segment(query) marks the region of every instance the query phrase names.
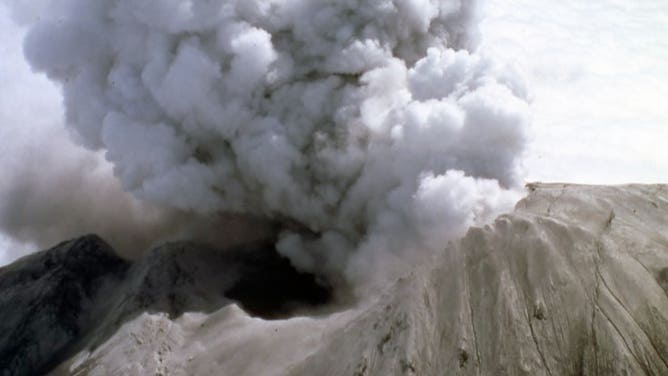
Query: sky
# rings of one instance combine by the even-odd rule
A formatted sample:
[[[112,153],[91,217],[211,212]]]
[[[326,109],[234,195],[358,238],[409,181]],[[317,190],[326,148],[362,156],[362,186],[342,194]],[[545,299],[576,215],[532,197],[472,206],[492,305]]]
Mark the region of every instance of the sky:
[[[62,118],[62,109],[58,89],[44,77],[32,74],[31,70],[23,58],[22,51],[22,40],[25,30],[14,24],[7,9],[0,5],[0,69],[0,158],[2,165],[2,170],[13,167],[28,156],[21,150],[17,148],[16,144],[26,145],[23,140],[30,138],[30,134],[41,134],[46,128],[62,137],[65,132],[58,130],[59,119]],[[0,265],[10,262],[14,258],[31,250],[31,246],[13,241],[4,236],[0,236]]]
[[[568,0],[490,0],[486,9],[487,17],[482,26],[486,50],[512,64],[524,74],[533,93],[533,141],[526,160],[529,181],[560,181],[597,184],[642,183],[668,183],[668,73],[668,2],[660,0],[598,0],[590,1]]]
[[[668,93],[668,17],[668,2],[660,0],[621,1],[617,0],[564,1],[532,0],[488,0],[482,24],[482,51],[507,63],[525,77],[532,96],[531,142],[525,157],[526,181],[565,182],[598,184],[641,183],[668,183],[668,108],[665,104]],[[21,50],[24,28],[15,24],[4,7],[0,6],[0,137],[0,172],[20,166],[21,161],[49,145],[57,144],[59,152],[83,158],[85,151],[69,142],[68,135],[62,126],[63,108],[58,88],[41,75],[33,74],[25,61]],[[30,250],[32,246],[19,244],[0,235],[0,265]]]

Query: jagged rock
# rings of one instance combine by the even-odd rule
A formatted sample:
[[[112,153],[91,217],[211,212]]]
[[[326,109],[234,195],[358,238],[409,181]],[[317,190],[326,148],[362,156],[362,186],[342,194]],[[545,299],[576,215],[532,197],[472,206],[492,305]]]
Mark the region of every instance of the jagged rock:
[[[79,339],[87,335],[94,326],[104,303],[96,299],[102,291],[111,291],[116,287],[130,265],[118,257],[108,245],[97,236],[89,235],[57,245],[51,249],[28,256],[0,270],[0,356],[0,375],[38,375],[58,364],[64,356],[75,350]]]
[[[668,375],[668,189],[665,185],[602,187],[532,183],[528,197],[518,203],[515,211],[482,228],[472,228],[462,240],[452,243],[426,265],[418,265],[411,274],[403,276],[378,295],[336,312],[319,311],[277,320],[265,320],[249,315],[225,295],[246,276],[254,281],[267,269],[257,266],[253,274],[239,265],[263,265],[275,269],[274,261],[242,262],[244,256],[227,256],[190,244],[170,244],[133,264],[107,300],[111,302],[99,325],[75,345],[76,352],[51,372],[56,375],[212,375],[592,375]],[[284,291],[315,282],[307,277]],[[37,338],[43,333],[20,334],[16,337]],[[5,293],[0,317],[7,317]],[[255,300],[263,287],[253,286]],[[267,278],[271,286],[284,278]],[[2,270],[0,281],[10,281]],[[3,290],[13,283],[2,282]]]
[[[235,301],[255,315],[276,318],[290,313],[294,308],[327,302],[330,294],[329,288],[316,281],[314,276],[298,272],[268,244],[260,244],[221,251],[205,245],[188,242],[175,242],[158,247],[133,263],[120,259],[106,243],[94,234],[59,244],[51,249],[26,257],[0,271],[0,333],[8,333],[0,338],[0,370],[2,375],[40,375],[82,349],[103,345],[124,322],[131,321],[141,314],[162,315],[174,319],[187,311],[213,312]]]

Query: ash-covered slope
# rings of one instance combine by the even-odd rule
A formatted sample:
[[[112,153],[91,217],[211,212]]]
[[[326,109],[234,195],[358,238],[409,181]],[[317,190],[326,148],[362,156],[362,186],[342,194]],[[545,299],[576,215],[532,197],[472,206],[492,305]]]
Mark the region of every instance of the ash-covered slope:
[[[302,311],[302,315],[272,320],[253,318],[224,296],[241,281],[258,280],[268,269],[258,266],[253,276],[240,253],[231,256],[189,244],[173,244],[161,248],[131,266],[113,292],[97,302],[107,303],[98,323],[72,347],[79,351],[53,370],[51,374],[100,375],[313,375],[515,375],[668,374],[668,186],[637,186],[601,187],[534,183],[513,213],[502,216],[486,228],[472,228],[461,241],[451,243],[427,265],[420,265],[375,296],[366,298],[353,307],[338,310]],[[318,303],[326,302],[326,289],[319,290],[314,280],[302,279],[273,290],[285,293],[313,289],[318,292],[296,300]],[[257,300],[262,301],[263,287],[242,288]],[[82,307],[82,318],[103,304]],[[2,303],[0,315],[7,315],[7,303]],[[270,285],[292,277],[278,276]],[[2,280],[13,267],[0,271]],[[250,265],[269,265],[256,259]],[[14,374],[27,374],[16,367]]]
[[[600,187],[533,183],[528,197],[519,202],[514,213],[501,216],[491,226],[471,229],[461,241],[450,245],[437,259],[432,270],[421,269],[399,282],[375,305],[330,337],[322,349],[291,370],[291,374],[307,374],[317,368],[324,375],[350,374],[367,375],[411,374],[422,375],[594,375],[668,375],[668,190],[666,186]]]

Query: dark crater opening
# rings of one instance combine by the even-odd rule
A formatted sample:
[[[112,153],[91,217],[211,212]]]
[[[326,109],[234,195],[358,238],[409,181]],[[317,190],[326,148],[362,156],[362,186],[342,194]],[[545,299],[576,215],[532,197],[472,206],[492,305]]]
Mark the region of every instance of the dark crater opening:
[[[314,275],[296,270],[287,259],[279,256],[273,248],[265,252],[257,253],[246,260],[240,277],[232,287],[225,292],[225,296],[237,302],[249,314],[266,319],[281,319],[312,310],[332,302],[333,293],[331,286]]]
[[[296,270],[289,261],[277,252],[272,242],[263,242],[223,249],[192,242],[174,242],[160,246],[134,264],[128,274],[127,286],[121,289],[125,295],[119,307],[121,321],[142,311],[167,313],[174,318],[186,312],[213,312],[234,301],[250,315],[266,319],[281,319],[296,315],[320,313],[333,302],[334,290],[329,283],[314,275]]]

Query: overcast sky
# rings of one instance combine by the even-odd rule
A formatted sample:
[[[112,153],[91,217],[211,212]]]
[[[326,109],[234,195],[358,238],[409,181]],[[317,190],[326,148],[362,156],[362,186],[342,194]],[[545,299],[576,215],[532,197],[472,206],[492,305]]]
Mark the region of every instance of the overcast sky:
[[[489,0],[487,10],[488,17],[483,26],[486,49],[512,63],[527,77],[534,96],[533,143],[527,157],[528,180],[610,184],[633,182],[655,183],[668,181],[668,43],[668,2],[661,0],[588,0]]]
[[[668,0],[590,0],[488,0],[483,26],[484,50],[515,66],[526,78],[533,95],[532,143],[526,157],[527,181],[555,181],[609,184],[632,182],[668,183],[668,54]],[[62,152],[82,153],[77,146],[66,146],[66,132],[60,127],[63,110],[57,88],[41,76],[32,74],[22,56],[21,48],[24,29],[14,24],[5,8],[0,5],[0,172],[15,168],[33,153],[39,153],[41,143],[60,143]],[[18,247],[0,236],[0,265],[15,257],[3,250]]]

